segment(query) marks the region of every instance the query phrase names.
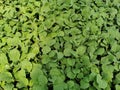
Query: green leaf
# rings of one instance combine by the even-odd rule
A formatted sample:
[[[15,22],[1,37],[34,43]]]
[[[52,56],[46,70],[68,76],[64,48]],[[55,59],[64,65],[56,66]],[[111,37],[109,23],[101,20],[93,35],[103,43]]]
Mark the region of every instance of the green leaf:
[[[48,46],[44,46],[42,49],[43,54],[46,54],[50,52],[51,50],[52,49]]]
[[[87,89],[89,87],[89,83],[83,80],[81,80],[80,83],[80,88],[83,89]]]
[[[64,32],[63,31],[59,31],[58,34],[58,36],[64,36]]]
[[[25,60],[21,62],[21,66],[23,70],[24,69],[28,71],[29,73],[31,71],[32,67],[32,65],[29,61]]]
[[[37,1],[33,3],[36,4],[34,5],[39,7],[41,3]]]
[[[111,51],[113,52],[115,52],[119,51],[120,47],[117,43],[118,42],[114,42],[111,46]]]
[[[101,60],[101,64],[103,65],[107,65],[111,63],[109,60],[110,59],[106,56],[107,57],[102,57]]]
[[[92,86],[91,87],[90,85],[89,90],[96,90],[96,88]]]
[[[8,83],[13,82],[13,78],[12,74],[6,71],[4,72],[0,72],[0,81],[6,81]]]
[[[91,64],[88,56],[86,55],[85,55],[81,57],[81,60],[83,64],[84,65],[89,66],[87,65],[92,66],[89,64]]]
[[[14,86],[11,82],[10,84],[5,84],[5,86],[3,86],[4,90],[13,90]],[[0,90],[2,90],[1,88]]]
[[[105,80],[101,80],[98,85],[100,86],[98,87],[105,89],[107,86],[107,82]]]
[[[108,71],[109,72],[102,72],[103,79],[107,81],[107,82],[111,82],[113,78],[113,73]]]
[[[47,85],[48,80],[47,79],[45,75],[38,75],[38,81],[39,85],[43,86],[41,85]]]
[[[28,46],[25,46],[22,42],[21,47],[22,53],[28,53]]]
[[[91,28],[91,32],[92,34],[96,34],[97,33],[99,29],[98,26],[92,24]]]
[[[71,48],[65,48],[63,53],[64,53],[65,56],[70,56],[71,54]]]
[[[60,70],[56,68],[54,68],[50,70],[50,75],[52,76],[57,75],[57,76],[61,75]]]
[[[34,53],[28,53],[27,55],[25,54],[22,55],[26,55],[28,60],[33,59],[34,58],[36,54]]]
[[[73,86],[75,85],[74,81],[71,80],[67,82],[69,88],[75,87]]]
[[[56,54],[56,49],[55,51],[51,50],[49,54],[49,57],[54,57]],[[47,55],[46,57],[48,57]]]
[[[46,85],[48,81],[45,75],[44,75],[42,70],[41,69],[41,65],[37,64],[34,64],[32,72],[30,74],[31,79],[32,77],[32,81],[34,85],[38,84],[42,86],[42,85]]]
[[[0,53],[0,64],[1,64],[3,65],[8,64],[7,56],[3,53]]]
[[[74,66],[75,62],[75,59],[67,59],[67,64],[71,66]]]
[[[37,84],[33,85],[33,86],[31,90],[48,90],[48,89],[46,85],[42,85],[42,86],[38,84]]]
[[[53,62],[49,62],[48,65],[49,68],[55,68],[59,65],[57,63]]]
[[[87,51],[92,59],[93,56],[94,51],[95,53],[96,48],[92,45],[89,47],[88,47]],[[95,46],[95,43],[91,43],[94,44]]]
[[[63,54],[62,52],[59,52],[57,53],[58,59],[62,59],[64,55]]]
[[[96,6],[100,6],[104,5],[102,0],[98,0],[100,1],[96,1],[94,2],[98,5]]]
[[[95,54],[100,55],[104,54],[105,51],[104,48],[99,48],[95,53]]]
[[[117,59],[120,59],[120,52],[117,52],[116,55]]]
[[[11,29],[10,25],[6,24],[5,25],[4,30],[10,32],[11,30]]]
[[[114,66],[110,65],[102,65],[102,68],[103,72],[111,72],[111,74],[114,70]]]
[[[41,56],[42,60],[42,64],[46,64],[50,62],[51,59],[50,59],[48,55],[43,55]]]
[[[10,46],[16,46],[21,44],[21,39],[20,41],[19,37],[16,37],[12,38],[8,38],[7,40],[7,44]]]
[[[117,24],[120,25],[120,18],[119,20],[120,16],[120,13],[118,13],[117,16]]]
[[[70,68],[68,68],[66,69],[67,77],[71,78],[69,79],[74,79],[76,76],[77,75],[73,73]]]
[[[65,76],[63,75],[59,75],[59,77],[54,75],[52,76],[52,80],[51,80],[53,84],[59,84],[64,82],[65,78]]]
[[[17,49],[14,49],[10,50],[9,54],[10,60],[14,61],[12,62],[17,62],[20,58],[20,53]]]
[[[74,72],[72,73],[76,74],[80,73],[80,70],[76,68],[71,70]]]
[[[115,82],[116,84],[120,84],[120,73],[118,73],[115,77]]]
[[[76,51],[78,55],[83,55],[86,51],[86,47],[84,46],[79,46]]]
[[[50,9],[50,8],[48,3],[45,3],[41,8],[41,15],[42,13],[46,13],[51,10]]]
[[[104,21],[102,17],[99,17],[96,21],[98,26],[100,26],[101,28],[102,24],[104,24]]]
[[[77,78],[81,79],[82,78],[84,77],[84,74],[80,72],[79,74],[78,72]]]
[[[47,45],[50,46],[54,45],[56,42],[56,40],[55,39],[51,39],[47,41]],[[51,37],[53,37],[52,35]]]
[[[105,89],[107,87],[107,83],[104,79],[103,81],[102,78],[98,73],[97,77],[97,81],[99,88]]]
[[[35,44],[33,44],[31,49],[30,52],[35,54],[35,55],[39,53],[39,47],[37,43]]]
[[[95,79],[96,75],[96,73],[92,72],[89,76],[89,80],[91,81]]]
[[[26,87],[28,84],[28,79],[26,77],[25,69],[24,71],[23,69],[17,72],[14,73],[16,74],[14,74],[17,81],[18,81],[17,86],[19,88]]]
[[[33,68],[31,72],[30,73],[30,77],[31,77],[33,82],[36,83],[34,82],[38,83],[35,81],[38,81],[38,77],[39,75],[43,75],[43,71],[41,70],[42,66],[39,64],[33,64]]]
[[[65,83],[59,83],[61,84],[56,84],[53,86],[53,90],[65,90],[67,87]]]
[[[120,90],[120,85],[115,85],[116,90]]]
[[[90,15],[90,11],[91,11],[89,7],[86,7],[82,9],[82,16],[86,17],[85,18],[85,19],[89,19],[91,14]]]
[[[97,66],[95,65],[94,64],[91,68],[91,72],[98,74],[99,72],[99,70]]]
[[[102,78],[98,73],[97,75],[97,82],[98,84],[101,80]]]

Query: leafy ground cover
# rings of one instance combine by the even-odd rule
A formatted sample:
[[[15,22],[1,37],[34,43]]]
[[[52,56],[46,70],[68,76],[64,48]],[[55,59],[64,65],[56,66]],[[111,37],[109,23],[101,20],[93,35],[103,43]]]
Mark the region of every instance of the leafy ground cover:
[[[120,90],[120,0],[0,0],[0,90]]]

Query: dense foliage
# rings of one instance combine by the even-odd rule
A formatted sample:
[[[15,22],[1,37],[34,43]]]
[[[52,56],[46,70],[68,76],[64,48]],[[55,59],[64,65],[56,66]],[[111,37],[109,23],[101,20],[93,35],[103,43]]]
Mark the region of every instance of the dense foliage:
[[[0,0],[0,90],[120,90],[120,0]]]

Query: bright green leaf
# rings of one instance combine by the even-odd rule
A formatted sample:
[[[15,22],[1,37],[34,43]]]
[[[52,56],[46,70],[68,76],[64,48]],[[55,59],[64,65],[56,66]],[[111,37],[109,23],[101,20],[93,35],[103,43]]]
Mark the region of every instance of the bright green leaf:
[[[9,54],[10,60],[14,61],[12,62],[17,62],[19,60],[20,56],[20,52],[16,49],[11,49],[13,50],[10,50]]]

